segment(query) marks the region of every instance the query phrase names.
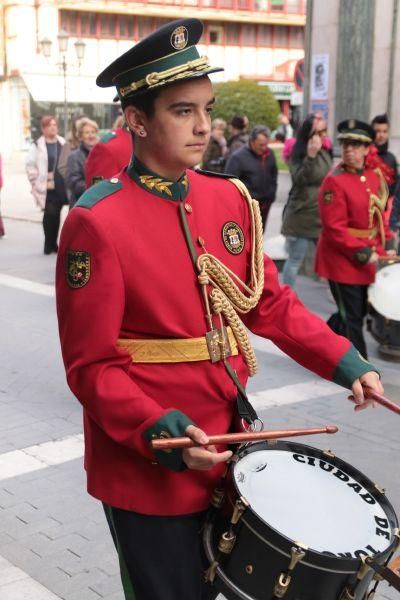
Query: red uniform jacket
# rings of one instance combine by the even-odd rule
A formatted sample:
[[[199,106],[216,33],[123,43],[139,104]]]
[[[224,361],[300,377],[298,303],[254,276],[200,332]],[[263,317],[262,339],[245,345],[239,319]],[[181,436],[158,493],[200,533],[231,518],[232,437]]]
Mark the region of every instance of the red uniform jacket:
[[[384,212],[387,200],[387,189],[378,170],[365,169],[357,173],[348,171],[339,165],[323,181],[319,195],[319,205],[322,227],[317,249],[315,270],[319,275],[335,282],[349,284],[371,284],[375,278],[375,265],[367,262],[373,250],[381,255],[385,254],[385,243],[381,234],[383,228],[386,241],[392,239],[392,233],[388,227]],[[361,231],[371,230],[371,234],[368,238],[362,236]],[[378,199],[379,207],[374,196]]]
[[[85,459],[89,493],[110,505],[147,514],[167,515],[191,513],[208,508],[211,492],[221,474],[221,465],[209,471],[186,470],[175,472],[159,464],[144,436],[148,429],[175,409],[185,414],[210,435],[229,431],[235,414],[236,388],[221,362],[213,364],[208,361],[171,364],[132,364],[130,355],[115,346],[118,338],[189,338],[203,336],[207,330],[201,293],[183,234],[179,213],[179,203],[183,201],[192,207],[186,218],[199,254],[203,249],[196,241],[201,236],[207,249],[245,281],[250,249],[248,205],[235,186],[228,180],[188,171],[182,183],[162,182],[146,190],[131,167],[116,179],[102,182],[88,190],[69,214],[62,231],[57,268],[57,302],[61,344],[69,386],[84,407]],[[245,317],[246,324],[255,333],[270,339],[301,364],[329,380],[333,379],[347,386],[361,373],[372,368],[358,358],[348,339],[336,336],[323,321],[306,310],[289,287],[280,288],[274,263],[265,257],[265,288],[258,306]],[[221,232],[224,224],[234,221],[244,232],[245,246],[240,254],[231,254],[225,246]],[[244,386],[249,373],[241,354],[228,358]],[[171,197],[161,190],[173,189]]]
[[[109,178],[116,174],[128,165],[132,154],[132,141],[131,134],[125,128],[119,128],[104,136],[92,149],[89,154],[85,167],[85,174],[86,188],[90,188],[93,183],[96,183],[96,178],[103,179]]]

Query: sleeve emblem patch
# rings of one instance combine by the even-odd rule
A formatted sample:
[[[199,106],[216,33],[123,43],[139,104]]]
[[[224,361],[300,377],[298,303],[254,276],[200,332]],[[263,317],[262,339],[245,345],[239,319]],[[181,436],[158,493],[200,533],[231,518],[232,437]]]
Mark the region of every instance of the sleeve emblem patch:
[[[68,285],[73,288],[80,288],[85,286],[88,282],[90,278],[90,254],[84,251],[67,251],[67,258],[66,277]]]
[[[226,248],[230,253],[235,255],[240,254],[243,250],[245,241],[243,232],[241,228],[237,223],[233,222],[228,222],[224,224],[222,230],[222,234],[223,242]]]
[[[333,191],[324,191],[323,194],[323,202],[324,204],[328,204],[332,202],[334,196]]]

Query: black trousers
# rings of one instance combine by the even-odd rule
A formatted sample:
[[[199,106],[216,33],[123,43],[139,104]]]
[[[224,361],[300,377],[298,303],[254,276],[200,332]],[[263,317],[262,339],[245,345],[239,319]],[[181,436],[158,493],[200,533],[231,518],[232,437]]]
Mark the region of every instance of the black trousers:
[[[55,190],[52,190],[47,193],[43,217],[43,227],[45,239],[44,249],[46,253],[55,252],[57,251],[57,241],[60,224],[60,215],[64,202],[64,197],[60,197]]]
[[[116,508],[103,504],[106,516],[119,557],[122,582],[126,600],[214,600],[219,593],[209,585],[204,583],[204,571],[208,566],[202,549],[201,532],[206,513],[170,517],[141,515],[137,513]]]
[[[260,209],[261,217],[262,221],[263,231],[265,231],[267,219],[272,203],[271,201],[263,199],[259,199],[256,201],[258,201]]]
[[[328,324],[335,332],[348,338],[353,344],[364,358],[367,359],[367,351],[363,331],[364,319],[367,313],[367,297],[368,285],[345,284],[329,281],[329,285],[333,296],[338,307],[338,312],[330,317]]]

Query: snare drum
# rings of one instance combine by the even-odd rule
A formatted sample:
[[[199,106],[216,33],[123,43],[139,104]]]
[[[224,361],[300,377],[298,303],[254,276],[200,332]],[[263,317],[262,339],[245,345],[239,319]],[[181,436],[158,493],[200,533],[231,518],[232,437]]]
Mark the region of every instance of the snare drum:
[[[379,270],[376,275],[375,283],[370,286],[368,291],[369,311],[368,328],[375,339],[380,343],[379,352],[384,356],[396,359],[400,359],[400,306],[399,302],[400,292],[400,263],[396,263],[384,267]]]
[[[382,491],[360,472],[331,453],[297,443],[280,441],[272,446],[265,442],[253,444],[239,450],[230,469],[227,491],[219,499],[219,507],[212,510],[204,531],[204,545],[210,565],[207,575],[229,600],[269,600],[277,598],[288,600],[309,600],[364,599],[374,573],[363,565],[361,557],[374,555],[379,564],[386,563],[398,545],[398,523],[393,508]]]

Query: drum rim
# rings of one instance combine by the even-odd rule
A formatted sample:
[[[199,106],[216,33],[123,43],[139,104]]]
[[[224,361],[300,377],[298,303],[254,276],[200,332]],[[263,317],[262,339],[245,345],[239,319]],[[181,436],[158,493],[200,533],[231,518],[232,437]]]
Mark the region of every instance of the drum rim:
[[[374,555],[378,562],[387,557],[394,548],[397,542],[393,534],[394,529],[399,527],[398,519],[393,507],[385,494],[380,494],[376,488],[374,482],[355,467],[335,455],[334,457],[325,456],[325,460],[330,461],[338,468],[344,470],[369,492],[383,509],[388,519],[390,525],[392,538],[386,549]],[[296,541],[286,536],[267,522],[253,510],[250,504],[241,519],[242,523],[247,527],[265,543],[289,557],[291,549]],[[362,559],[356,558],[341,557],[320,552],[309,547],[307,550],[306,557],[302,564],[311,566],[314,568],[337,572],[354,573],[359,570]],[[247,445],[238,451],[239,458],[261,449],[270,451],[279,450],[304,454],[320,458],[324,451],[316,447],[289,440],[278,440],[273,446],[264,441]],[[235,461],[231,467],[231,479],[236,496],[240,498],[241,494],[232,472],[239,461]],[[257,532],[255,525],[261,523],[265,535]],[[228,492],[229,500],[233,505],[234,501]],[[275,541],[275,544],[271,540],[271,533]]]

